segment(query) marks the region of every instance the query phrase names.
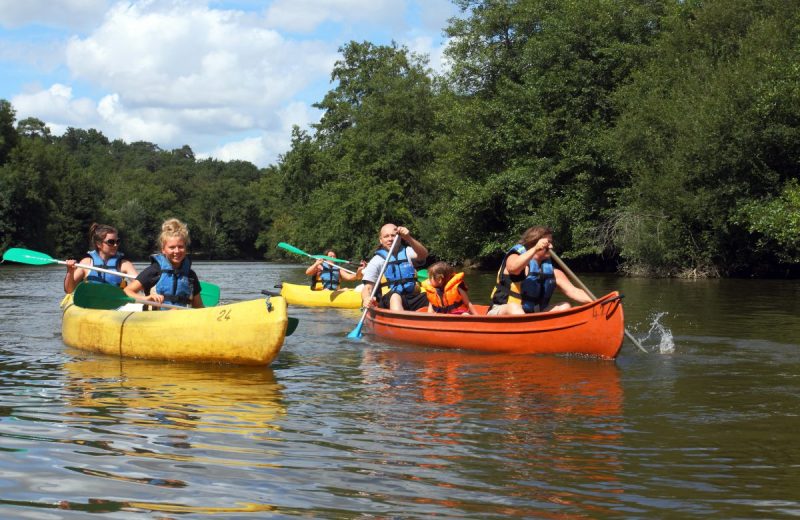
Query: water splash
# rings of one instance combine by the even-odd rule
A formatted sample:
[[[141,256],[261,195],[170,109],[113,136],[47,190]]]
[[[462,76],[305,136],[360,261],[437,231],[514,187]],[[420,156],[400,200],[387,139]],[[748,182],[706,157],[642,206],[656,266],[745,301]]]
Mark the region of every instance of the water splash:
[[[654,313],[650,318],[651,324],[646,336],[641,341],[643,344],[649,340],[651,336],[658,340],[658,352],[662,354],[669,354],[675,352],[675,345],[671,330],[661,323],[661,319],[669,314],[667,312]]]

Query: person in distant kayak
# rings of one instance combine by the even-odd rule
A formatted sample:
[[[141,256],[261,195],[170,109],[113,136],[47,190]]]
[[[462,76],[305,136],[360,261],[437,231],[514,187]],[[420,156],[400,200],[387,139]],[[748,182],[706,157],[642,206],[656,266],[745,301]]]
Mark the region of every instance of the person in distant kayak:
[[[143,291],[147,300],[157,303],[162,303],[199,308],[204,306],[200,295],[201,289],[199,279],[196,274],[191,268],[191,261],[187,254],[187,248],[190,243],[189,231],[186,225],[177,219],[172,218],[165,221],[162,225],[162,231],[159,237],[161,253],[151,257],[151,265],[142,271],[124,290],[129,297],[140,298],[139,292]]]
[[[445,262],[437,262],[428,268],[428,278],[421,285],[428,299],[428,312],[450,314],[478,314],[470,301],[467,291],[468,289],[464,280],[464,273],[455,273],[454,268]]]
[[[333,262],[322,259],[317,259],[312,265],[307,268],[306,274],[311,276],[311,290],[335,290],[339,289],[340,281],[353,281],[361,279],[365,263],[360,266],[355,273],[353,273],[343,270]],[[324,255],[333,258],[337,258],[336,253],[332,250],[328,250]]]
[[[554,268],[550,259],[551,255],[553,233],[550,228],[542,226],[534,226],[525,231],[518,243],[508,250],[502,261],[497,274],[496,285],[491,295],[492,303],[487,315],[520,314],[563,310],[571,307],[570,302],[563,302],[557,305],[550,305],[550,300],[557,286],[567,297],[580,303],[590,303],[593,299],[581,289],[575,287],[561,270]]]
[[[428,249],[412,236],[407,228],[388,223],[381,227],[379,235],[379,247],[363,271],[362,306],[366,307],[375,304],[382,308],[389,308],[393,310],[416,310],[428,304],[427,295],[421,292],[417,282],[416,267],[423,265],[428,255]],[[370,299],[375,284],[379,284],[378,295],[384,287],[388,290],[377,299]],[[389,251],[396,236],[402,237],[395,251]],[[378,280],[384,262],[387,262],[383,278]]]
[[[93,249],[87,252],[87,256],[78,261],[69,258],[66,262],[66,268],[67,272],[64,281],[64,291],[71,294],[82,280],[93,283],[105,283],[122,287],[127,282],[125,277],[99,272],[77,267],[77,263],[119,272],[133,276],[137,276],[137,271],[131,262],[124,258],[123,254],[119,252],[120,241],[118,232],[114,227],[102,224],[92,223],[89,232],[89,242]]]

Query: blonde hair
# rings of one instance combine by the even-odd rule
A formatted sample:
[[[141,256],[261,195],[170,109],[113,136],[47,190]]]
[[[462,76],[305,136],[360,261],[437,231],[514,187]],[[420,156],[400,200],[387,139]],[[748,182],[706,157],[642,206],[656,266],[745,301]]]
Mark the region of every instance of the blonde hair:
[[[184,240],[186,246],[188,247],[190,243],[190,239],[188,227],[182,222],[175,218],[164,221],[161,227],[161,233],[159,237],[160,248],[163,248],[167,240],[171,238],[180,238]]]
[[[449,280],[454,274],[454,268],[446,262],[438,262],[431,265],[428,269],[428,277],[432,279],[438,279],[440,278],[445,281]]]

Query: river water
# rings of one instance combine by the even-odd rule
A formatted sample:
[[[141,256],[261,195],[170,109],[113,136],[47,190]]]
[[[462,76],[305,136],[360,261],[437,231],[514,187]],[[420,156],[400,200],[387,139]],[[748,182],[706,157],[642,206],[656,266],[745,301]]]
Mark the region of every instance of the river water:
[[[621,289],[628,328],[650,351],[643,354],[627,340],[616,362],[581,358],[494,356],[384,344],[368,336],[357,342],[346,338],[360,316],[358,311],[290,307],[300,324],[270,368],[247,368],[117,359],[66,348],[60,339],[61,268],[2,264],[0,278],[0,518],[433,518],[776,518],[800,516],[800,282],[740,280],[677,281],[581,276],[595,294]],[[200,278],[221,285],[223,302],[250,299],[283,280],[303,282],[302,266],[256,263],[198,263]],[[472,299],[484,304],[493,280],[490,274],[469,274]]]

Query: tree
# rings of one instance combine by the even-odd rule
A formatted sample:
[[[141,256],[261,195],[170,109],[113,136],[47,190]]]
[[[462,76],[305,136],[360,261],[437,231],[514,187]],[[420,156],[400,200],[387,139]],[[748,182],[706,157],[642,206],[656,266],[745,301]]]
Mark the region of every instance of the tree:
[[[468,16],[452,20],[446,31],[452,42],[445,51],[453,65],[443,84],[441,124],[434,148],[438,157],[431,176],[440,180],[444,188],[431,213],[440,217],[439,232],[433,247],[457,257],[498,257],[529,225],[548,224],[554,227],[559,245],[567,251],[564,257],[601,254],[605,246],[597,237],[612,192],[625,182],[613,170],[598,138],[613,123],[617,113],[612,103],[612,94],[648,55],[649,44],[659,33],[662,2],[604,0],[596,2],[552,2],[548,0],[459,0],[458,4]]]
[[[11,150],[15,147],[18,141],[18,135],[14,127],[16,113],[11,104],[6,100],[0,98],[0,167],[5,163]]]
[[[796,177],[800,156],[796,147],[800,109],[798,92],[800,48],[800,10],[795,4],[779,1],[717,1],[687,3],[677,6],[666,22],[667,29],[656,45],[655,59],[635,75],[631,84],[619,90],[616,99],[621,115],[615,128],[608,133],[607,146],[617,168],[631,177],[631,184],[618,192],[619,207],[614,224],[614,239],[630,269],[671,274],[747,274],[764,261],[763,251],[752,248],[749,229],[759,229],[752,208],[744,201],[777,197],[790,178]]]

